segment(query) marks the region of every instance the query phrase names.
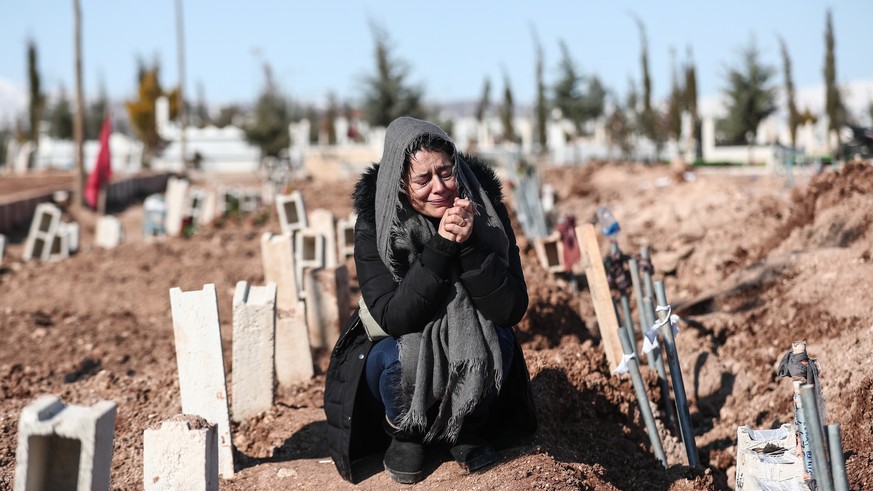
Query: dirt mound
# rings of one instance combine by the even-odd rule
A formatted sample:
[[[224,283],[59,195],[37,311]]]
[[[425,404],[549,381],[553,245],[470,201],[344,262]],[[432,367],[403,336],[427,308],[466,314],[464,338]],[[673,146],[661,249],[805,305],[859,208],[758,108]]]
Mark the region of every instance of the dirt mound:
[[[644,244],[651,248],[656,279],[665,281],[669,300],[682,317],[677,341],[701,467],[686,467],[683,443],[658,409],[657,425],[670,465],[666,470],[654,459],[629,378],[613,375],[602,350],[594,311],[584,281],[577,284],[547,273],[539,265],[532,247],[516,227],[531,304],[517,331],[525,349],[540,416],[540,429],[534,436],[503,452],[492,469],[468,476],[444,453],[436,452],[427,461],[427,477],[416,489],[725,489],[733,484],[737,425],[771,428],[790,421],[790,383],[775,378],[773,366],[794,339],[807,339],[811,356],[819,360],[829,421],[841,423],[851,488],[873,490],[873,371],[867,362],[873,339],[871,236],[873,169],[855,165],[810,178],[802,176],[792,191],[778,175],[678,174],[665,167],[610,163],[542,170],[540,178],[554,186],[558,199],[553,217],[572,212],[580,223],[592,219],[596,206],[608,205],[622,224],[619,242],[625,253],[636,254]],[[218,293],[222,336],[230,389],[231,298],[237,280],[263,284],[259,239],[262,233],[279,231],[274,211],[224,219],[187,237],[146,244],[136,232],[141,226],[141,210],[133,206],[119,214],[129,233],[127,243],[110,251],[90,247],[94,221],[83,220],[82,251],[61,263],[20,263],[21,243],[10,244],[0,272],[0,327],[6,341],[0,347],[0,489],[12,487],[19,410],[42,393],[58,394],[66,404],[90,405],[104,398],[118,403],[112,474],[113,489],[141,489],[143,430],[180,412],[168,289],[178,287],[188,291],[214,282]],[[316,351],[317,375],[308,383],[278,390],[273,408],[232,428],[238,476],[221,484],[221,489],[352,489],[336,472],[328,457],[322,397],[327,354]],[[350,213],[352,181],[299,182],[308,209],[327,208],[340,218]],[[375,455],[361,488],[394,488]],[[656,372],[644,364],[642,368],[653,408],[662,407]]]

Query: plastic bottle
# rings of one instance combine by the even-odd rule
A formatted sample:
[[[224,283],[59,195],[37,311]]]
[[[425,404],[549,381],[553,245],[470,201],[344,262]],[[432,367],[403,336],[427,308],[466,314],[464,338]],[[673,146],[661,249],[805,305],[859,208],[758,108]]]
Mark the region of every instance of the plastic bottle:
[[[620,231],[620,225],[610,210],[606,206],[597,207],[596,214],[598,224],[604,236],[610,239],[615,239]]]

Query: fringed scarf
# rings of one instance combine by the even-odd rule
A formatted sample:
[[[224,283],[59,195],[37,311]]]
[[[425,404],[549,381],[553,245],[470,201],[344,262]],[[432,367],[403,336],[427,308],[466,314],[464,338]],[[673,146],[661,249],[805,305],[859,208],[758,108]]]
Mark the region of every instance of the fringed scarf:
[[[494,325],[477,310],[459,278],[459,269],[456,265],[451,272],[451,288],[438,311],[421,332],[407,334],[398,338],[403,400],[399,401],[402,409],[398,423],[401,428],[426,432],[425,441],[438,439],[452,442],[456,440],[465,417],[492,391],[499,391],[503,378],[501,353]],[[392,122],[387,129],[383,154],[378,171],[376,194],[376,235],[380,258],[399,282],[421,252],[424,245],[438,232],[429,219],[413,210],[401,192],[401,180],[407,147],[423,135],[437,135],[451,143],[449,136],[435,124],[403,116]],[[489,197],[465,161],[455,151],[452,156],[455,163],[454,170],[459,192],[475,203],[478,214],[473,223],[478,243],[506,261],[508,248],[507,236]],[[428,429],[427,411],[438,403],[438,410]]]

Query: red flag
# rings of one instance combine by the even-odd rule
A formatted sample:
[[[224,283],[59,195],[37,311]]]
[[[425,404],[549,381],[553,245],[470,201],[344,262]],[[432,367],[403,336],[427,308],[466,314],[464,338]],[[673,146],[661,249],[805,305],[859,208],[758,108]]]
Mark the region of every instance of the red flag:
[[[100,138],[100,148],[94,168],[89,176],[85,189],[85,201],[91,208],[96,208],[99,191],[104,184],[109,182],[111,175],[111,163],[109,143],[109,138],[111,130],[111,118],[107,115],[102,126]]]

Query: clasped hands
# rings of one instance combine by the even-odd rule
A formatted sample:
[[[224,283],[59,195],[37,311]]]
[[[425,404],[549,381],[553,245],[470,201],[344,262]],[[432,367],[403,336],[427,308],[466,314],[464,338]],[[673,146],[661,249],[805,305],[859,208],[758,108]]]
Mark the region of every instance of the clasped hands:
[[[444,213],[440,221],[438,233],[446,239],[459,243],[464,243],[469,239],[473,231],[473,225],[475,214],[475,205],[470,199],[455,198],[453,206]]]

